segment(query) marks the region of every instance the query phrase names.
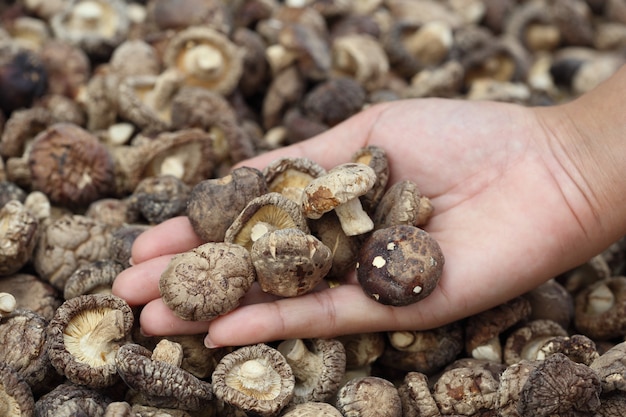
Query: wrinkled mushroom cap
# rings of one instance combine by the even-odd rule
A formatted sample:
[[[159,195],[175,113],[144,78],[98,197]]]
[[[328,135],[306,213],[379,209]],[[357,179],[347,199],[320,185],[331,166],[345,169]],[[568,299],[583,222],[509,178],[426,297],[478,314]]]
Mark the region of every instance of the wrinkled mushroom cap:
[[[79,296],[66,301],[57,310],[48,327],[47,332],[50,360],[55,369],[74,383],[97,388],[109,386],[116,382],[118,376],[115,365],[115,357],[120,346],[128,340],[134,319],[132,311],[126,302],[120,298],[112,295],[97,294]]]
[[[43,192],[48,196],[52,202],[69,206],[84,206],[100,198],[108,196],[114,190],[114,163],[111,155],[105,146],[98,141],[91,133],[76,125],[68,123],[59,123],[51,126],[36,137],[29,152],[28,163],[30,169],[33,188]]]
[[[222,242],[209,242],[189,251],[174,256],[161,275],[159,282],[159,288],[163,301],[176,315],[185,320],[210,320],[235,309],[239,304],[241,299],[250,288],[255,279],[255,274],[248,250],[241,246],[236,244]]]
[[[3,416],[30,416],[34,415],[35,401],[30,387],[14,369],[9,364],[0,362],[0,397],[0,411]]]
[[[295,383],[293,372],[283,356],[279,351],[264,344],[256,344],[242,347],[223,357],[212,374],[213,388],[215,397],[248,413],[255,413],[261,416],[270,416],[275,415],[288,404],[292,397]]]
[[[272,294],[285,297],[299,296],[310,291],[323,280],[330,269],[332,262],[332,254],[329,248],[313,236],[295,228],[285,228],[263,234],[251,247],[250,254],[256,273],[257,279],[263,291]]]
[[[9,275],[18,271],[29,261],[33,252],[36,242],[36,234],[38,230],[38,221],[24,205],[17,200],[11,200],[4,205],[0,210],[0,239],[3,243],[0,246],[0,276]]]
[[[347,382],[339,391],[337,395],[336,406],[339,411],[345,416],[354,415],[365,417],[375,416],[382,417],[398,417],[402,416],[402,406],[399,394],[395,386],[389,381],[380,377],[370,376],[365,377],[355,378]]]
[[[406,305],[422,300],[433,292],[437,285],[441,276],[444,264],[444,256],[436,240],[431,237],[427,232],[417,227],[406,225],[400,225],[374,231],[361,248],[357,268],[357,277],[364,291],[373,299],[384,304],[399,306]]]

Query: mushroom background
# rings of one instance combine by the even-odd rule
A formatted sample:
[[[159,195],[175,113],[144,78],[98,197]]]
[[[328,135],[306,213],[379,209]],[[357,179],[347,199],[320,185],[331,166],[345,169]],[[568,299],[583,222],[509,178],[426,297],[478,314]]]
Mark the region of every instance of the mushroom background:
[[[410,182],[390,184],[385,149],[365,148],[344,163],[367,172],[369,185],[354,200],[365,226],[348,228],[335,210],[324,214],[302,209],[301,196],[328,174],[316,161],[277,161],[262,171],[229,168],[245,158],[311,137],[375,103],[413,97],[446,97],[470,100],[486,99],[530,105],[551,105],[569,101],[594,87],[626,62],[626,1],[620,0],[15,0],[0,2],[0,338],[0,415],[70,416],[151,415],[245,415],[229,394],[212,395],[213,387],[231,353],[261,350],[268,357],[286,355],[294,341],[279,341],[267,346],[230,346],[215,352],[193,348],[202,339],[169,338],[183,346],[181,364],[164,367],[182,383],[182,391],[165,392],[158,377],[152,390],[141,388],[131,364],[147,364],[148,374],[162,358],[149,356],[161,338],[140,335],[130,308],[107,295],[115,275],[128,266],[129,249],[138,233],[175,215],[188,214],[205,244],[191,255],[235,246],[239,259],[257,251],[267,259],[300,260],[297,266],[256,261],[270,271],[259,275],[251,258],[235,283],[221,276],[214,278],[224,291],[207,291],[210,300],[234,291],[234,299],[205,308],[201,298],[179,289],[192,274],[182,255],[170,269],[179,269],[171,304],[186,317],[210,319],[235,307],[251,286],[263,282],[266,290],[297,297],[325,278],[333,286],[360,262],[381,272],[391,261],[388,253],[364,258],[361,249],[374,230],[393,228],[420,230],[436,207]],[[389,415],[612,416],[626,415],[626,295],[626,236],[598,256],[531,293],[476,316],[427,332],[395,332],[345,336],[325,342],[344,346],[345,361],[333,364],[344,378],[310,401],[290,391],[282,395],[280,404],[251,409],[263,415],[364,415],[381,410],[381,390],[346,401],[354,388],[380,382],[394,405],[384,409]],[[75,305],[96,305],[96,318],[86,326],[111,331],[99,341],[106,368],[88,372],[62,363],[77,360],[63,350],[70,335],[59,328],[61,319],[76,316]],[[402,300],[386,299],[389,304],[416,302],[437,284],[408,283],[411,290]],[[305,371],[292,371],[286,357],[279,367],[287,376],[286,388],[300,392]],[[303,247],[278,249],[277,236],[294,234]],[[301,280],[288,289],[281,279],[268,283],[267,275],[289,273]],[[191,411],[182,398],[198,386]],[[227,208],[233,211],[214,219],[204,212]],[[301,260],[312,252],[333,262]],[[204,271],[210,262],[204,259],[194,271]],[[310,349],[321,341],[299,341]],[[436,254],[442,268],[445,254]],[[353,183],[340,179],[340,188]]]

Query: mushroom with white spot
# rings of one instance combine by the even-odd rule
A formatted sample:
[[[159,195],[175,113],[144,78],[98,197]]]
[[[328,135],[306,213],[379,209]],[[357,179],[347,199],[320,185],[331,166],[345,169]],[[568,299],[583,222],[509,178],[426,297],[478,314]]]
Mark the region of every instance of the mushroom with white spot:
[[[345,233],[349,236],[359,235],[371,231],[374,227],[372,220],[363,209],[359,197],[369,191],[376,182],[376,173],[370,166],[360,163],[344,163],[333,168],[325,174],[314,179],[304,188],[301,204],[303,213],[310,219],[318,219],[326,212],[334,210],[338,217]]]
[[[432,293],[437,286],[443,271],[444,261],[444,256],[438,243],[429,233],[417,227],[408,225],[397,225],[386,228],[375,230],[367,239],[360,250],[357,267],[357,278],[365,293],[371,298],[382,304],[401,306],[410,304],[420,301]]]
[[[577,330],[595,340],[608,340],[613,338],[626,336],[626,302],[626,276],[617,276],[603,279],[581,290],[574,298],[575,311],[574,324]]]
[[[291,400],[294,394],[295,378],[291,368],[281,353],[277,350],[265,344],[257,344],[242,347],[223,357],[212,374],[213,391],[216,398],[247,413],[264,417],[277,415]]]

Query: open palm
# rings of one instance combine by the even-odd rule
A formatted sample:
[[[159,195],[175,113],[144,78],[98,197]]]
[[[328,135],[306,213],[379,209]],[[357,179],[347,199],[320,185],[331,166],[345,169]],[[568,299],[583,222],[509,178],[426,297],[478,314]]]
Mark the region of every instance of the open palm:
[[[378,145],[386,150],[390,166],[390,183],[406,179],[414,181],[435,207],[433,216],[425,228],[439,243],[447,260],[439,286],[430,296],[410,306],[392,307],[377,303],[365,295],[352,276],[346,281],[351,284],[318,291],[297,298],[279,299],[261,296],[254,290],[236,310],[209,323],[185,322],[175,317],[159,299],[158,278],[172,254],[189,249],[201,243],[185,218],[176,218],[157,226],[138,238],[133,249],[134,266],[123,272],[114,283],[114,292],[136,305],[146,305],[141,314],[141,327],[146,334],[209,333],[207,344],[214,346],[231,346],[298,337],[325,337],[371,331],[432,328],[486,309],[522,293],[590,256],[594,248],[578,249],[573,238],[586,234],[581,217],[590,216],[589,204],[567,173],[552,136],[541,121],[540,110],[499,103],[427,99],[388,103],[372,107],[316,138],[268,153],[243,163],[260,169],[280,156],[305,156],[328,168],[347,161],[356,150],[367,145]]]

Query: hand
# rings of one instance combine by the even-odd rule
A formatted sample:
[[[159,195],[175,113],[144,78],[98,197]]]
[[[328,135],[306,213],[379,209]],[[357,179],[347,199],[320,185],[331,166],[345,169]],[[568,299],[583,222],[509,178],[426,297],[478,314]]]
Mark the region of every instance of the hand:
[[[387,151],[391,171],[390,183],[406,179],[413,180],[434,205],[433,216],[425,228],[440,244],[446,260],[439,286],[430,296],[410,306],[392,307],[377,303],[364,294],[352,273],[344,286],[325,288],[297,298],[278,299],[262,294],[256,286],[237,309],[210,322],[185,322],[175,316],[159,299],[158,280],[172,254],[190,249],[202,243],[184,217],[168,220],[137,238],[132,254],[134,266],[121,273],[114,283],[113,291],[133,305],[145,305],[140,318],[143,333],[155,335],[208,332],[206,343],[210,346],[233,346],[292,338],[328,337],[353,333],[392,330],[416,330],[436,327],[494,306],[527,291],[568,268],[579,264],[597,248],[580,247],[580,237],[587,234],[585,219],[593,217],[589,201],[565,169],[567,165],[555,149],[553,134],[547,128],[540,110],[499,103],[427,99],[395,102],[374,106],[315,138],[259,156],[241,164],[261,169],[274,159],[286,155],[307,157],[328,168],[347,161],[358,148],[368,145],[378,145]]]

